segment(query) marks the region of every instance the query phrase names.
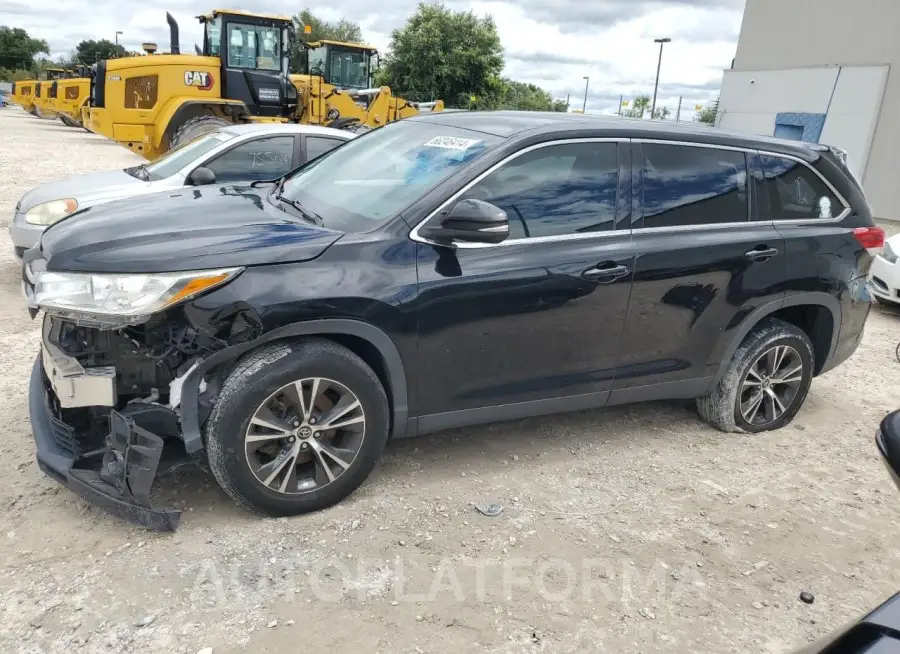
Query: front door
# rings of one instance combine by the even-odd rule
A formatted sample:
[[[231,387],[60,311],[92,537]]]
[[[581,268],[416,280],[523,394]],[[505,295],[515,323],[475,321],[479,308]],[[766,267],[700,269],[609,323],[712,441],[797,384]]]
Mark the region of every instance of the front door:
[[[506,210],[510,223],[510,237],[500,245],[450,248],[428,244],[418,245],[419,313],[418,399],[412,415],[463,414],[473,409],[518,404],[520,408],[565,397],[581,396],[583,406],[603,405],[611,387],[629,294],[633,252],[629,229],[615,229],[627,222],[630,198],[629,143],[598,139],[544,144],[520,152],[467,189],[460,197],[484,199]],[[469,422],[450,419],[440,426]],[[498,412],[497,417],[513,417],[517,414]]]
[[[724,347],[744,317],[760,306],[783,298],[787,271],[784,241],[770,220],[757,220],[762,178],[758,155],[737,150],[684,143],[635,142],[633,155],[635,188],[643,213],[635,222],[633,232],[636,255],[632,293],[622,341],[622,355],[611,402],[658,397],[690,397],[705,389],[710,377],[716,373]]]

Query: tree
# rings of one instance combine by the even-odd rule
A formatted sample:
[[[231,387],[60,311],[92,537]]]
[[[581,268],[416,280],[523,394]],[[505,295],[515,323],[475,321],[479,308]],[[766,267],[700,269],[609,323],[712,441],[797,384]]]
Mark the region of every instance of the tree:
[[[623,111],[622,115],[626,117],[633,118],[643,119],[644,116],[650,104],[650,97],[647,95],[640,95],[632,102],[632,106],[630,108]]]
[[[45,40],[33,38],[23,29],[0,26],[0,68],[17,69],[31,69],[34,63],[34,57],[40,53],[49,53],[49,46]]]
[[[567,101],[559,99],[554,100],[550,110],[554,112],[567,112],[569,108]]]
[[[107,39],[102,39],[98,40],[85,40],[80,42],[76,47],[75,54],[75,58],[79,61],[85,64],[90,65],[99,61],[114,58],[127,56],[127,51],[122,45],[118,45]]]
[[[548,92],[533,84],[520,82],[507,78],[502,78],[502,92],[497,106],[505,108],[532,111],[550,111],[552,106],[552,97]]]
[[[659,120],[666,120],[671,114],[670,110],[666,107],[660,107],[655,110],[652,117]]]
[[[353,43],[359,43],[363,41],[362,31],[358,23],[343,19],[336,22],[328,22],[317,17],[306,7],[293,17],[295,37],[290,55],[291,59],[291,70],[306,71],[306,51],[303,47],[303,42],[315,42],[323,39]],[[308,25],[312,29],[308,35],[304,29]]]
[[[462,96],[475,96],[481,104],[481,98],[495,98],[503,95],[503,83],[500,76],[504,63],[502,45],[493,19],[489,16],[479,17],[470,11],[454,11],[441,4],[419,3],[418,8],[403,27],[392,32],[389,56],[385,58],[378,83],[389,85],[399,94],[442,99],[452,102]]]
[[[711,104],[706,106],[697,113],[695,120],[699,122],[711,125],[715,125],[718,112],[719,99],[718,98]]]

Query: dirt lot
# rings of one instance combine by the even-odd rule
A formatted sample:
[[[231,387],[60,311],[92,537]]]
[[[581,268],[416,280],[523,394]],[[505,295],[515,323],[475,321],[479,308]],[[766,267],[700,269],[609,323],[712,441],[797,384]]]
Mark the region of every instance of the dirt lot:
[[[0,422],[6,425],[0,462],[0,652],[239,651],[470,652],[781,652],[803,645],[881,601],[900,588],[896,545],[900,532],[900,499],[876,455],[872,435],[881,416],[899,404],[900,364],[894,358],[899,318],[875,309],[870,317],[863,346],[850,362],[814,382],[809,399],[792,427],[756,437],[724,435],[704,425],[686,403],[655,403],[450,432],[437,437],[391,444],[373,477],[351,498],[328,511],[295,519],[262,520],[235,507],[208,475],[184,468],[162,481],[159,500],[184,506],[183,527],[173,535],[153,534],[106,516],[41,474],[35,463],[26,403],[26,381],[38,344],[38,325],[29,319],[19,294],[19,272],[5,228],[0,236]],[[8,221],[21,194],[35,184],[76,172],[122,166],[135,160],[129,152],[96,136],[8,109],[0,111],[0,216]],[[502,514],[487,518],[472,507],[481,502],[502,504]],[[813,605],[798,601],[801,590],[815,594]]]

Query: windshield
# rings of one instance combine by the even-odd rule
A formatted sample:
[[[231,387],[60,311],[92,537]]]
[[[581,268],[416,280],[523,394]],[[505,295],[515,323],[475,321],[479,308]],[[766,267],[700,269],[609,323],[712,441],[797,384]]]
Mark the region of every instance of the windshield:
[[[331,62],[331,70],[328,82],[340,88],[347,89],[363,89],[368,87],[367,53],[357,52],[346,52],[337,50],[332,53]]]
[[[228,66],[252,69],[279,71],[281,62],[280,45],[280,33],[277,28],[233,23],[227,23]]]
[[[147,181],[159,180],[169,177],[208,153],[221,144],[235,137],[231,134],[220,132],[212,132],[200,136],[190,141],[170,150],[150,163],[145,165],[144,169],[148,176]]]
[[[367,231],[396,215],[443,181],[499,143],[502,139],[492,135],[421,121],[406,120],[392,123],[352,140],[305,166],[285,182],[283,196],[321,216],[326,227],[347,231]]]

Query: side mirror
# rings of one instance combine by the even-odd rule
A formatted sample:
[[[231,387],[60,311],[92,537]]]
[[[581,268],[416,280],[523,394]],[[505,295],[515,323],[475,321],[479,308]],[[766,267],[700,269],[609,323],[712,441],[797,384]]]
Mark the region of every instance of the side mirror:
[[[895,410],[883,419],[876,435],[876,442],[884,463],[888,469],[896,485],[900,488],[900,410]]]
[[[191,185],[198,186],[214,184],[216,182],[216,178],[214,172],[208,168],[202,166],[193,170],[188,177],[188,181]]]
[[[427,226],[420,230],[420,236],[441,243],[450,244],[454,241],[491,244],[496,244],[505,240],[509,235],[509,224],[506,212],[495,205],[478,199],[463,199],[456,203],[441,219],[439,225]]]

